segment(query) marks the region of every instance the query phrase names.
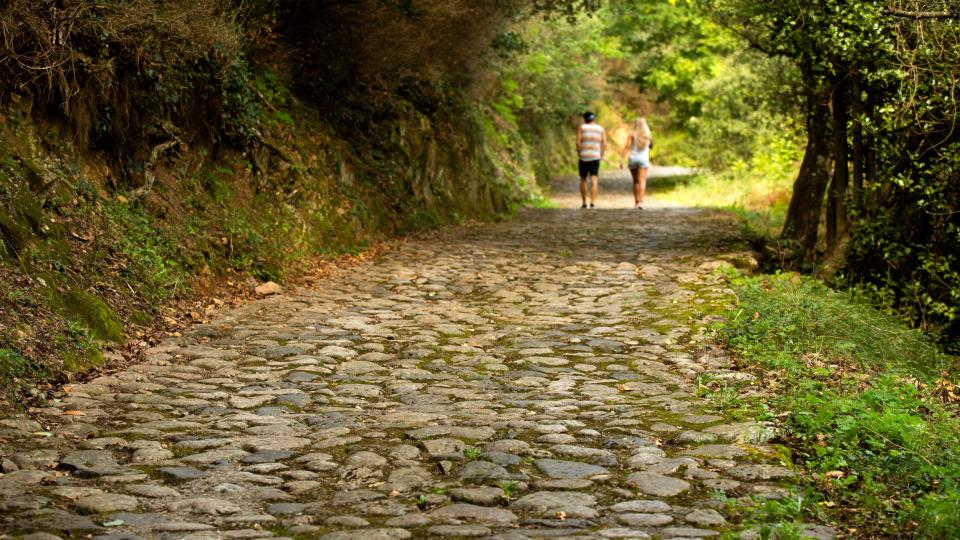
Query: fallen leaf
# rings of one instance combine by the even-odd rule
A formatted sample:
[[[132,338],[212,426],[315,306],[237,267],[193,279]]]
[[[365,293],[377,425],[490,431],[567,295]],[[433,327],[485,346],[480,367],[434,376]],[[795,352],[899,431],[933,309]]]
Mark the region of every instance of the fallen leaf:
[[[826,473],[823,475],[827,478],[834,478],[839,479],[846,475],[843,471],[835,470]]]
[[[67,410],[63,411],[64,416],[65,415],[78,416],[85,416],[85,412],[78,410]]]
[[[556,514],[556,516],[559,520],[564,521],[566,518],[566,513],[563,511],[557,511]]]
[[[756,320],[760,317],[760,313],[758,311],[753,314],[752,320]]]
[[[618,384],[617,387],[618,391],[622,392],[626,392],[630,390],[630,388],[625,384]]]

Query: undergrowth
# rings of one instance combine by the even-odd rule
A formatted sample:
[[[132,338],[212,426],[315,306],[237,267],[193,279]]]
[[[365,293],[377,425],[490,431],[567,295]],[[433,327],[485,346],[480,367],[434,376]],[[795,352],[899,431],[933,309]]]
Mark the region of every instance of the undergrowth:
[[[785,274],[754,277],[731,276],[731,284],[740,301],[719,330],[721,338],[746,366],[755,370],[771,395],[768,404],[782,421],[780,441],[792,449],[797,467],[807,471],[792,500],[769,502],[744,519],[792,523],[793,530],[803,521],[834,522],[845,536],[863,538],[913,537],[920,538],[955,538],[960,527],[960,423],[958,415],[957,359],[945,355],[923,334],[880,312],[852,294],[833,291],[814,279]]]

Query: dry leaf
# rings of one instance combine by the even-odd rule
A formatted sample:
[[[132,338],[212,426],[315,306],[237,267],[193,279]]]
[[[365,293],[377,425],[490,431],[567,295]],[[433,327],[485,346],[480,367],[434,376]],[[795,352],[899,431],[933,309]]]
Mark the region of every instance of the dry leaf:
[[[617,387],[618,391],[622,392],[626,392],[630,390],[630,388],[625,384],[618,384]]]
[[[557,511],[556,514],[556,516],[559,520],[564,521],[566,518],[566,513],[563,511]]]
[[[67,410],[62,412],[64,415],[79,416],[85,416],[85,412],[78,410]]]
[[[823,475],[827,478],[834,478],[839,479],[846,475],[843,471],[835,470],[826,473]]]

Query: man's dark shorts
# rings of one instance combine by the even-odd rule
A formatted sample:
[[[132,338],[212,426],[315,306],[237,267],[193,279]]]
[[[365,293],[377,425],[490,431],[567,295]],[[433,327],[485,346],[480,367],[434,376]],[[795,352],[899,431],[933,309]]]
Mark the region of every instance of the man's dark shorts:
[[[600,160],[595,160],[587,161],[579,160],[579,172],[580,178],[586,178],[589,176],[599,176]]]

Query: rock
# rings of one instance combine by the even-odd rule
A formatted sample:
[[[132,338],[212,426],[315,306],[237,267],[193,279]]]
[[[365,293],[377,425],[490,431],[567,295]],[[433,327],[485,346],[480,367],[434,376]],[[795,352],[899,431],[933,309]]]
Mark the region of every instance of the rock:
[[[502,466],[490,462],[480,461],[472,461],[460,466],[458,473],[458,478],[463,481],[482,483],[493,480],[508,480],[514,477]]]
[[[219,499],[199,497],[175,501],[168,505],[168,509],[173,512],[184,511],[215,516],[234,514],[239,513],[243,511],[242,507],[233,502]]]
[[[576,442],[577,440],[575,436],[565,433],[550,433],[552,434],[547,434],[537,437],[536,441],[545,444],[571,444]]]
[[[655,513],[622,513],[617,515],[617,520],[621,523],[633,527],[659,527],[673,522],[675,520],[670,515]]]
[[[598,531],[598,534],[603,538],[625,538],[643,540],[647,540],[651,538],[650,535],[640,530],[624,528],[611,528]]]
[[[513,509],[529,512],[540,517],[553,517],[559,512],[564,512],[567,517],[591,519],[598,516],[597,511],[593,508],[596,504],[596,498],[592,495],[574,492],[564,492],[542,491],[527,495],[514,502],[509,506]]]
[[[377,529],[358,529],[347,531],[339,531],[326,534],[320,537],[320,540],[404,540],[412,537],[411,533],[403,529],[395,528],[381,528]]]
[[[437,460],[449,459],[454,460],[464,460],[463,451],[466,445],[461,439],[441,438],[421,441],[420,445],[428,454],[432,459]]]
[[[97,488],[82,486],[59,486],[51,489],[50,493],[55,496],[70,500],[76,500],[91,495],[100,494],[104,492]]]
[[[202,523],[182,521],[171,521],[165,523],[159,524],[153,527],[153,531],[158,532],[189,532],[210,531],[215,529],[214,526]]]
[[[718,536],[721,534],[716,531],[711,530],[687,527],[669,527],[657,531],[666,538],[674,537],[679,538],[700,538]]]
[[[30,518],[20,520],[16,525],[22,530],[49,530],[74,533],[89,532],[102,532],[103,530],[101,526],[93,522],[89,517],[76,515],[62,510],[44,510],[32,515]]]
[[[553,445],[550,450],[560,455],[586,459],[591,463],[608,466],[616,466],[618,462],[616,455],[607,450],[571,445]]]
[[[745,444],[762,444],[772,439],[775,434],[775,430],[771,427],[760,424],[756,422],[743,422],[745,423],[726,424],[716,425],[705,429],[704,431],[719,437],[730,442]]]
[[[266,436],[262,437],[253,437],[247,438],[241,441],[242,447],[250,452],[263,454],[269,452],[284,451],[302,448],[311,444],[311,440],[303,437],[285,436]]]
[[[451,489],[449,493],[451,498],[455,501],[463,502],[485,506],[495,506],[504,501],[505,492],[500,487],[481,487],[477,488],[457,488]]]
[[[690,484],[685,481],[655,473],[649,472],[637,472],[628,476],[626,480],[627,485],[635,488],[648,495],[660,497],[670,497],[678,495],[690,489]]]
[[[430,520],[426,515],[419,513],[411,513],[387,520],[384,524],[389,527],[411,528],[420,527],[429,524]]]
[[[632,501],[626,501],[615,504],[609,508],[611,511],[620,513],[624,512],[637,513],[665,513],[671,511],[671,506],[663,501],[655,500],[634,500]]]
[[[327,525],[332,526],[355,527],[354,528],[366,527],[371,524],[366,520],[357,516],[347,515],[340,515],[328,518],[323,522]]]
[[[487,451],[494,451],[521,455],[530,448],[529,443],[520,440],[508,439],[504,439],[485,443],[483,448]]]
[[[134,497],[126,495],[106,493],[84,496],[73,503],[79,509],[88,513],[102,513],[122,511],[133,511],[137,509],[139,505],[139,501]]]
[[[793,471],[785,467],[766,464],[747,464],[736,466],[726,471],[727,474],[741,481],[749,481],[768,480],[784,478],[791,478],[796,475]]]
[[[593,477],[599,475],[608,474],[608,470],[599,466],[579,462],[550,459],[537,459],[534,464],[545,474],[553,478],[569,478],[576,479]]]
[[[18,469],[27,469],[50,468],[55,467],[59,461],[60,457],[59,452],[49,449],[41,449],[32,451],[17,453],[12,456],[12,462],[16,465]],[[6,472],[14,472],[12,471],[3,471]]]
[[[302,513],[308,507],[306,504],[298,503],[276,503],[267,506],[266,510],[268,514],[281,516],[296,515]]]
[[[538,480],[534,485],[535,489],[552,490],[581,490],[590,488],[595,483],[588,479],[563,478],[559,479]]]
[[[131,459],[132,463],[144,464],[161,462],[172,459],[174,456],[173,452],[164,448],[142,448],[135,451]]]
[[[747,451],[738,446],[721,444],[709,444],[686,450],[682,452],[685,455],[704,458],[717,458],[730,459],[738,457],[742,457],[748,455]]]
[[[428,531],[431,535],[445,537],[465,538],[489,536],[491,532],[490,528],[479,525],[439,525],[428,528]]]
[[[517,465],[522,462],[522,458],[513,454],[494,451],[487,451],[483,453],[482,458],[486,460],[500,465],[507,466]]]
[[[485,525],[502,527],[512,525],[518,522],[517,516],[513,512],[503,509],[486,507],[462,503],[455,503],[432,511],[429,515],[432,520],[442,523],[458,524],[463,521]]]
[[[690,430],[683,431],[674,438],[674,442],[683,444],[688,443],[695,443],[699,444],[712,442],[717,440],[718,436],[712,433],[708,433]]]
[[[226,447],[186,456],[181,460],[189,463],[200,464],[210,464],[225,461],[234,461],[249,454],[245,451],[237,448]]]
[[[257,407],[272,402],[276,397],[272,395],[246,396],[236,395],[230,397],[228,401],[230,406],[239,409],[248,409]]]
[[[272,281],[268,281],[255,287],[254,291],[256,295],[263,296],[277,295],[283,293],[283,288],[278,284]]]
[[[164,486],[145,484],[132,484],[125,487],[127,492],[141,497],[154,498],[179,497],[180,493],[175,489]]]
[[[726,524],[725,518],[715,510],[711,509],[697,509],[685,516],[685,520],[695,525],[704,526],[722,526]]]
[[[128,472],[125,468],[121,467],[116,461],[111,452],[107,450],[82,450],[72,452],[61,460],[60,465],[74,471],[79,475],[84,476],[99,476],[121,474]]]
[[[207,477],[207,473],[191,467],[165,467],[157,469],[157,471],[170,477],[175,480],[193,480]]]
[[[428,485],[434,480],[432,475],[420,467],[407,467],[395,470],[390,473],[385,489],[390,491],[409,492]]]

